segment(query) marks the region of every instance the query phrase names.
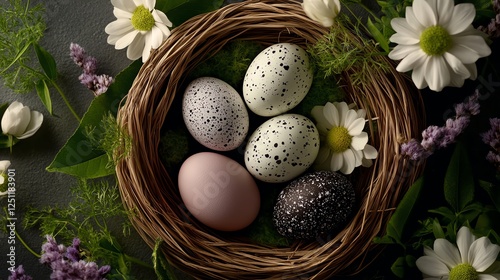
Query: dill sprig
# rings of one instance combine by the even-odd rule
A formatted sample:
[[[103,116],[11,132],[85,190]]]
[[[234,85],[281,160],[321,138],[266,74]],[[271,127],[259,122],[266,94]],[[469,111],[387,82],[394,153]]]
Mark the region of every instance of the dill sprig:
[[[46,26],[43,16],[44,10],[40,4],[30,8],[30,2],[25,3],[21,0],[7,0],[0,7],[0,73],[6,86],[10,88],[17,93],[27,93],[34,89],[34,82],[43,77],[40,70],[40,66],[33,63],[31,59],[33,52],[32,46],[38,43],[43,36]]]
[[[353,25],[353,30],[349,29],[344,23],[349,23],[349,19],[346,17],[339,16],[337,24],[333,26],[327,34],[308,49],[308,51],[315,64],[325,75],[325,77],[338,75],[343,72],[347,71],[351,74],[350,78],[353,84],[358,85],[369,81],[370,77],[369,73],[375,69],[385,72],[389,69],[387,64],[378,58],[384,56],[384,53],[374,48],[371,40],[364,37],[359,25]]]
[[[63,243],[69,243],[77,236],[81,242],[82,254],[86,260],[109,264],[113,267],[113,272],[122,275],[129,275],[132,262],[147,267],[152,266],[124,253],[116,237],[116,233],[107,225],[111,221],[115,224],[121,224],[121,238],[130,236],[131,224],[127,216],[133,215],[132,211],[127,211],[123,206],[117,186],[111,184],[107,181],[90,182],[82,180],[72,190],[73,197],[67,206],[48,206],[41,209],[29,208],[23,220],[23,224],[27,229],[38,226],[42,236],[49,235],[55,237]]]
[[[110,111],[104,115],[99,125],[100,126],[89,126],[85,127],[85,134],[93,146],[105,152],[108,157],[108,163],[107,168],[114,168],[117,162],[129,155],[132,143],[132,139],[125,129],[118,124],[114,115]]]

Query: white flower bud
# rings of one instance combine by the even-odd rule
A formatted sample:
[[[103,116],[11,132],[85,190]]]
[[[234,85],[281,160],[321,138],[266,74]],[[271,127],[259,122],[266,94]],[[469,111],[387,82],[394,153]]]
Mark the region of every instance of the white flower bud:
[[[305,13],[311,19],[320,23],[326,27],[332,27],[334,18],[339,14],[341,7],[339,0],[304,0],[302,5]]]
[[[43,115],[39,112],[35,111],[31,111],[28,107],[17,101],[15,101],[7,108],[2,118],[1,122],[1,126],[3,134],[13,136],[19,139],[24,139],[29,137],[33,135],[40,127],[43,121]]]

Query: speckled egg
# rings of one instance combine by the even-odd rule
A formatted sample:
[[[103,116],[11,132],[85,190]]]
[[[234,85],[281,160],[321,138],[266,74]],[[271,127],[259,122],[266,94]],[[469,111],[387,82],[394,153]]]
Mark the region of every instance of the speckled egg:
[[[311,86],[313,78],[313,72],[310,66],[308,54],[302,48],[297,45],[289,43],[279,43],[268,47],[256,56],[250,65],[245,75],[243,85],[243,98],[249,109],[256,114],[262,116],[275,116],[283,113],[293,108],[301,102],[309,90]]]
[[[245,164],[248,171],[257,179],[265,182],[274,183],[285,182],[291,180],[306,171],[312,164],[316,158],[319,150],[319,133],[313,122],[306,117],[296,114],[286,114],[271,118],[258,127],[250,137],[245,148]]]
[[[334,172],[326,171],[320,171],[305,175],[293,181],[286,187],[281,192],[278,197],[277,202],[274,208],[273,218],[273,222],[278,232],[286,237],[300,239],[312,239],[336,229],[343,225],[351,215],[355,202],[355,193],[351,182],[344,176]]]
[[[218,151],[227,151],[235,149],[242,144],[248,132],[249,124],[249,118],[247,110],[243,101],[237,91],[228,84],[220,79],[209,77],[204,77],[193,80],[187,87],[183,96],[182,110],[183,118],[187,128],[191,135],[201,144],[208,148]]]

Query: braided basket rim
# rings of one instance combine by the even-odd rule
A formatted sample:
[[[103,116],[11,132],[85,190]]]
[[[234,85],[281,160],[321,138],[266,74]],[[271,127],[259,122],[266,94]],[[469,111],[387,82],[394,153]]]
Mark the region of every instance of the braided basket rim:
[[[424,164],[416,165],[399,154],[400,140],[413,138],[422,130],[424,119],[423,103],[419,92],[403,75],[397,72],[385,56],[375,58],[391,65],[389,72],[384,73],[379,68],[369,72],[372,82],[364,84],[352,84],[350,72],[343,73],[340,78],[344,90],[349,100],[366,109],[368,118],[377,117],[377,130],[371,122],[370,143],[379,149],[379,155],[372,167],[361,170],[356,184],[358,211],[346,227],[329,240],[298,241],[286,248],[276,248],[248,243],[237,237],[215,234],[187,216],[176,186],[161,162],[158,153],[162,127],[170,121],[167,115],[188,73],[210,54],[218,51],[231,40],[252,40],[268,45],[280,42],[290,42],[304,47],[315,42],[327,33],[328,29],[319,25],[306,16],[299,2],[291,1],[267,0],[261,1],[250,0],[229,5],[212,12],[192,18],[174,29],[170,37],[155,51],[141,68],[118,114],[118,122],[133,140],[128,156],[117,163],[116,170],[119,188],[124,206],[134,212],[130,217],[133,225],[147,244],[153,248],[158,239],[162,240],[162,252],[171,264],[198,279],[285,279],[293,277],[300,279],[326,279],[334,275],[358,273],[371,261],[378,251],[372,241],[374,237],[382,235],[389,217],[408,188],[422,172]],[[365,48],[374,50],[374,45]]]

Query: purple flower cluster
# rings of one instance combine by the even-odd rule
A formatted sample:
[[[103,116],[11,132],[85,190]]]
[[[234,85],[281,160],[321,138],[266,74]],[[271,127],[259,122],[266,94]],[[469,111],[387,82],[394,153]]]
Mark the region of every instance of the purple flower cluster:
[[[491,118],[490,123],[491,129],[481,135],[483,142],[490,146],[493,150],[488,153],[486,157],[487,160],[496,166],[496,167],[500,172],[500,118]]]
[[[496,38],[500,37],[500,1],[498,0],[493,0],[493,8],[496,13],[496,15],[490,22],[487,26],[481,26],[477,29],[485,33],[491,38]]]
[[[87,262],[80,259],[80,241],[77,237],[73,241],[72,246],[67,248],[63,245],[58,245],[53,237],[47,236],[47,242],[42,247],[43,254],[40,259],[40,262],[51,267],[52,271],[50,278],[54,280],[82,279],[89,280],[98,280],[105,279],[105,275],[110,272],[110,266],[102,266],[100,269],[95,262]]]
[[[84,49],[79,45],[71,42],[70,47],[70,56],[73,60],[79,67],[83,68],[83,73],[79,77],[80,82],[93,92],[96,97],[106,92],[109,87],[114,81],[113,77],[109,76],[105,74],[98,75],[96,74],[97,68],[97,61],[94,57],[87,55]]]
[[[19,265],[15,270],[11,271],[11,275],[8,278],[8,280],[31,280],[34,279],[30,276],[26,275],[24,269],[22,265]]]
[[[470,116],[479,114],[480,110],[480,106],[478,102],[479,94],[478,90],[476,90],[475,94],[469,97],[462,103],[455,105],[455,118],[450,118],[446,120],[446,125],[441,127],[435,126],[430,126],[422,132],[422,141],[420,142],[415,139],[413,139],[401,145],[401,154],[415,161],[422,160],[432,155],[435,150],[440,148],[444,148],[455,142],[456,138],[462,133],[469,124],[470,120]]]

